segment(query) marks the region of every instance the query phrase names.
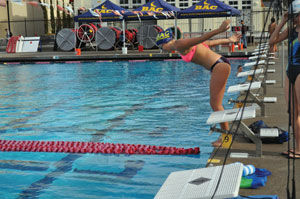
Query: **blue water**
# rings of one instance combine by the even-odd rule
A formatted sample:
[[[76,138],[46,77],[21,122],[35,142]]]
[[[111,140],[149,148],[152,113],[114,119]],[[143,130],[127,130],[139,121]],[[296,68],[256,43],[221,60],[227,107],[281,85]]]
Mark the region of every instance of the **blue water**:
[[[205,122],[212,111],[209,104],[209,86],[210,72],[197,65],[180,61],[167,62],[163,61],[148,62],[109,62],[101,63],[22,65],[0,65],[0,139],[13,140],[50,140],[106,142],[172,146],[189,148],[200,146],[200,155],[182,156],[91,154],[42,153],[26,152],[0,152],[0,193],[1,199],[23,198],[36,198],[47,199],[51,198],[110,199],[134,199],[153,198],[170,172],[187,169],[192,169],[204,167],[213,149],[210,143],[218,138],[218,134],[208,135],[209,127]],[[243,64],[242,60],[231,60],[232,66],[232,72],[228,82],[227,87],[242,81],[234,76],[238,64]],[[226,103],[229,98],[235,98],[237,94],[230,95],[226,93],[224,99],[224,106],[230,109],[232,105]]]

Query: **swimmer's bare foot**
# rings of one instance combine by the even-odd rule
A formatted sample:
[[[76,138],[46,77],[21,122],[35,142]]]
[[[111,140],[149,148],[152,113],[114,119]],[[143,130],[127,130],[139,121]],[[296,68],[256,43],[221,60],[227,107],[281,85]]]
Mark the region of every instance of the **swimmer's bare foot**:
[[[222,145],[222,139],[219,139],[211,143],[213,147],[221,147]]]

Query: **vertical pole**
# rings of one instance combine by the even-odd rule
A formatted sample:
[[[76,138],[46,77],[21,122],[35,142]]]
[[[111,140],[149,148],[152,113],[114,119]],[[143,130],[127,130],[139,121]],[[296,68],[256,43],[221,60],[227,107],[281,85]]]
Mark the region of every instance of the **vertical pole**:
[[[9,0],[6,0],[7,12],[8,25],[8,29],[9,33],[11,32],[10,19],[9,5]]]
[[[27,38],[27,23],[26,18],[24,18],[25,31],[25,35]]]
[[[284,53],[285,49],[283,48],[285,48],[283,40],[281,43],[282,43],[281,47],[282,53],[282,87],[284,87],[284,82],[285,84],[284,78],[285,74],[284,70],[285,71],[284,69],[286,65],[285,62],[285,58],[284,60],[285,54]],[[278,51],[278,58],[280,54]],[[274,55],[275,57],[275,54]]]
[[[125,19],[122,20],[123,34],[123,43],[122,54],[127,54],[127,48],[125,42],[126,42],[126,38],[124,37],[126,37],[125,30],[126,29],[125,24]]]
[[[174,20],[175,24],[175,40],[177,40],[177,33],[178,35],[177,30],[177,13],[176,11],[175,22]]]
[[[189,29],[190,39],[192,36],[192,28],[191,25],[192,27],[191,20],[192,19],[188,19],[189,25]]]
[[[232,25],[232,14],[230,17],[230,25],[231,35],[230,36],[234,35],[233,34]],[[226,16],[226,18],[227,18],[227,17]],[[226,36],[227,38],[227,35]]]
[[[123,47],[125,50],[126,44],[125,43],[126,39],[125,36],[126,38],[125,29],[125,19],[123,19],[122,22],[123,36]]]

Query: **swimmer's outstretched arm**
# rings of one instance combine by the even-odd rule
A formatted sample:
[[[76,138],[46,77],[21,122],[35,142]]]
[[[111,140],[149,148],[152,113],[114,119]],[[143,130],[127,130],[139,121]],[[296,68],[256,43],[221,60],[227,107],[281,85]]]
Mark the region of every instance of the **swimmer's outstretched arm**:
[[[288,29],[285,29],[281,34],[280,32],[281,30],[288,20],[288,13],[287,11],[284,15],[282,20],[278,26],[277,25],[269,40],[269,44],[272,45],[282,41],[288,38]]]
[[[242,36],[241,34],[236,34],[238,33],[235,34],[228,38],[218,39],[212,40],[208,40],[203,43],[205,43],[209,46],[214,46],[218,45],[227,44],[231,43],[238,42]]]
[[[203,42],[220,33],[224,32],[230,28],[230,24],[229,26],[230,20],[226,20],[224,21],[223,21],[219,28],[205,34],[199,37],[183,39],[181,39],[174,41],[174,40],[168,43],[163,45],[163,49],[169,51],[175,50],[180,51],[184,51],[194,46]]]

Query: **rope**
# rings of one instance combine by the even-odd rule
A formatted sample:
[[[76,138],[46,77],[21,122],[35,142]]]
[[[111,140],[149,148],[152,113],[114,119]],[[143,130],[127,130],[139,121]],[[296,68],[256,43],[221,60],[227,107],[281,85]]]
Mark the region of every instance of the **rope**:
[[[136,144],[122,144],[90,142],[85,142],[63,141],[27,141],[5,140],[0,140],[0,151],[12,151],[35,152],[53,152],[76,153],[93,153],[116,154],[127,154],[132,155],[132,154],[155,155],[193,155],[201,153],[199,147],[184,149],[186,148],[181,148],[165,146],[146,145]]]

